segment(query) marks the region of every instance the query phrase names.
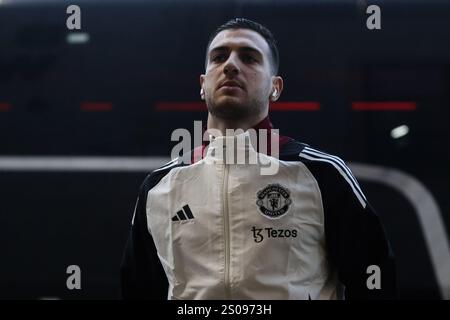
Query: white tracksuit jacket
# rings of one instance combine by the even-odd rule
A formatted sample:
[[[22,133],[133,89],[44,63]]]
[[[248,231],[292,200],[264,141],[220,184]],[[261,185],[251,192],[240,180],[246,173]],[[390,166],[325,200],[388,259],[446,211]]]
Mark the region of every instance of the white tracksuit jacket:
[[[206,156],[191,165],[175,160],[156,170],[148,176],[142,185],[122,266],[122,291],[124,298],[179,299],[296,299],[393,298],[395,286],[395,271],[392,253],[381,224],[351,172],[341,159],[292,140],[281,146],[279,158],[258,153],[253,146],[247,132],[237,136],[213,138],[206,150]],[[378,265],[381,271],[381,289],[367,289],[368,265]],[[261,174],[262,163],[277,169],[275,174]],[[245,154],[244,163],[239,164],[230,152]],[[253,156],[259,157],[259,163],[249,163]],[[234,139],[234,146],[226,142]]]

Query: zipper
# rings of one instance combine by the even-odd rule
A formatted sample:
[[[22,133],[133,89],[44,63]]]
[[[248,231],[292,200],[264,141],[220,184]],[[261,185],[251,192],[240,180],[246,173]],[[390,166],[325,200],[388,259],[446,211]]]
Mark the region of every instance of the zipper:
[[[230,236],[229,223],[228,200],[228,184],[229,168],[229,164],[224,164],[223,182],[222,189],[222,200],[223,220],[225,243],[225,262],[224,279],[225,293],[226,299],[231,299],[230,276]]]

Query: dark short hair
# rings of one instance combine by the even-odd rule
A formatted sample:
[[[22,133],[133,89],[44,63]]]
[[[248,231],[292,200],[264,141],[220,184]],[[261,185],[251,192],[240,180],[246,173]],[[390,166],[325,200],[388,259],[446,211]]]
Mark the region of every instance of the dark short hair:
[[[269,46],[271,54],[271,61],[272,71],[274,74],[278,74],[279,62],[279,54],[276,41],[274,36],[271,31],[261,24],[245,18],[235,18],[228,21],[220,26],[215,30],[211,33],[206,49],[206,65],[208,60],[208,51],[211,43],[218,33],[224,30],[231,29],[249,29],[254,31],[261,35],[265,39]]]

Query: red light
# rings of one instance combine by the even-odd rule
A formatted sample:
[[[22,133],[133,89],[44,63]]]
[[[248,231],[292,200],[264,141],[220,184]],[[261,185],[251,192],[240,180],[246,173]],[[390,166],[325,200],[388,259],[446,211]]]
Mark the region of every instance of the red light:
[[[10,103],[0,102],[0,111],[9,111],[12,107]]]
[[[158,111],[207,111],[206,103],[202,102],[157,102],[154,108]]]
[[[207,111],[206,103],[202,102],[157,102],[155,105],[155,110],[160,111]],[[276,103],[272,103],[270,107],[271,111],[314,111],[320,110],[320,103],[316,102],[280,102]]]
[[[108,102],[82,102],[81,105],[81,110],[85,111],[96,112],[100,112],[111,111],[112,109],[112,103]]]
[[[320,103],[316,102],[274,102],[276,103],[271,103],[269,110],[272,111],[316,111],[320,110]]]

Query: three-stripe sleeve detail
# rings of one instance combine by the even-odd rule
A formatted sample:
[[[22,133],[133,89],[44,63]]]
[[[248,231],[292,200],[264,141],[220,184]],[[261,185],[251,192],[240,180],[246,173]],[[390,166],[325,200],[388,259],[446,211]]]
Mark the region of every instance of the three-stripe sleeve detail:
[[[345,164],[343,160],[338,157],[327,154],[309,147],[305,147],[299,155],[299,156],[312,161],[319,161],[329,163],[334,166],[351,187],[354,193],[364,209],[367,204],[367,200],[358,183],[348,167]]]

